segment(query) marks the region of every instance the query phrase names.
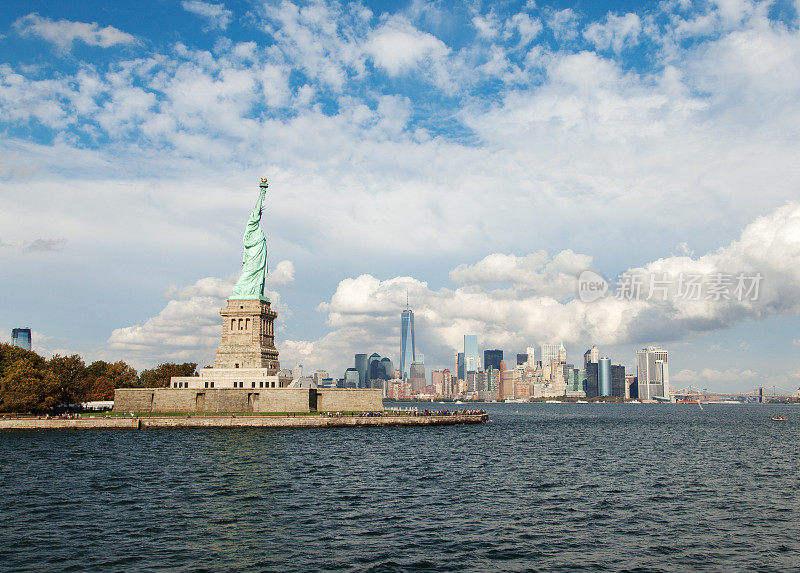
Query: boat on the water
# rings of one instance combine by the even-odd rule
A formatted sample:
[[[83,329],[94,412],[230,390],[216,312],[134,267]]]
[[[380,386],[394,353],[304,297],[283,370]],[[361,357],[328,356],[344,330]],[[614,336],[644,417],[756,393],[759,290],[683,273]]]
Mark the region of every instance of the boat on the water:
[[[773,422],[774,421],[785,421],[787,420],[786,417],[780,416],[775,416],[771,418]]]

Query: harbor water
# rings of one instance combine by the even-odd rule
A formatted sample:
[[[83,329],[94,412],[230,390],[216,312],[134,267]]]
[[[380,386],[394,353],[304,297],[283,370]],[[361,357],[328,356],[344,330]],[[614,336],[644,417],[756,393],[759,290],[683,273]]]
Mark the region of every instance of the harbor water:
[[[464,426],[313,429],[177,429],[137,431],[20,431],[0,433],[0,516],[0,571],[198,571],[410,571],[779,571],[800,570],[800,406],[744,405],[503,404],[487,405],[489,423]],[[786,415],[787,421],[771,421],[773,415]]]

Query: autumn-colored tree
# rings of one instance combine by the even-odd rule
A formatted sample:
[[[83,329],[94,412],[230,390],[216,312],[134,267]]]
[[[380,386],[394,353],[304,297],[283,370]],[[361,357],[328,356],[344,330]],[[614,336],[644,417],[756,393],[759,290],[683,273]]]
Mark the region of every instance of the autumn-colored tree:
[[[85,389],[89,400],[113,400],[114,388],[134,387],[138,386],[138,376],[136,370],[123,361],[118,361],[114,363],[110,363],[103,361],[95,361],[86,368]]]
[[[139,386],[139,378],[135,369],[122,361],[111,363],[97,360],[87,367],[79,355],[63,356],[56,354],[48,361],[36,353],[6,344],[0,344],[0,411],[23,412],[42,412],[85,401],[104,400],[113,400],[115,388]]]
[[[114,383],[112,379],[107,376],[100,376],[91,378],[86,388],[87,401],[109,401],[114,399]]]
[[[15,412],[43,412],[51,409],[60,404],[60,394],[58,378],[44,366],[44,360],[39,357],[40,361],[30,357],[24,357],[17,360],[5,369],[5,373],[0,382],[0,410]]]
[[[32,351],[10,345],[11,344],[0,343],[0,377],[4,376],[7,369],[18,360],[22,358],[26,358],[34,361],[37,367],[44,367],[44,359],[36,353]]]
[[[139,385],[143,387],[168,387],[172,376],[192,376],[196,373],[197,363],[162,363],[155,368],[143,370],[140,374],[139,381]]]

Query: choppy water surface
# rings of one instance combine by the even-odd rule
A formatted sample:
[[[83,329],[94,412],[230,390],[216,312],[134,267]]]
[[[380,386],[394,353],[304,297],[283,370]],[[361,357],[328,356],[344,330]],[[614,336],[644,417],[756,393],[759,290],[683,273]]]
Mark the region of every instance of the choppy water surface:
[[[800,570],[800,477],[798,470],[800,407],[782,406],[593,405],[567,404],[503,404],[488,406],[492,422],[480,426],[400,428],[191,430],[20,432],[0,434],[0,517],[0,570],[255,570],[438,571],[617,570],[750,570],[773,571]],[[788,422],[771,422],[774,413],[786,414]]]

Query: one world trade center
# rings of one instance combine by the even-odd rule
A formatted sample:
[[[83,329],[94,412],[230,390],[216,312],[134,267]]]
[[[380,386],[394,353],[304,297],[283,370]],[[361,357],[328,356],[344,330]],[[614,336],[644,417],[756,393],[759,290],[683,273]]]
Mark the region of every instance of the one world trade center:
[[[407,381],[410,377],[410,368],[415,359],[414,326],[414,318],[413,311],[408,308],[401,313],[401,345],[400,368],[402,379]]]

